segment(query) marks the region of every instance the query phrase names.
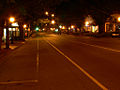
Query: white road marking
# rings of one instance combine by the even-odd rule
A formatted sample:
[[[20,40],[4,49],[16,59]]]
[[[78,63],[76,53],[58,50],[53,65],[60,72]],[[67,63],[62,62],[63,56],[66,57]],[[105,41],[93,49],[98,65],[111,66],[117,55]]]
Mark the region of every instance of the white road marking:
[[[74,65],[82,72],[89,78],[97,85],[104,90],[109,90],[97,80],[87,72],[75,62],[67,56],[57,48],[52,44],[48,41],[46,40],[47,43],[51,46],[62,55],[67,59]]]
[[[120,53],[120,50],[109,48],[97,45],[87,44],[89,43],[77,42],[88,46],[89,46],[98,48],[108,50],[114,52]]]
[[[37,58],[36,71],[38,75],[39,71],[39,61],[40,57],[39,54],[40,56],[39,47],[39,40],[37,40]]]
[[[24,81],[16,81],[4,82],[0,82],[0,85],[4,85],[11,84],[16,84],[29,83],[37,83],[39,81],[37,80],[28,80]]]

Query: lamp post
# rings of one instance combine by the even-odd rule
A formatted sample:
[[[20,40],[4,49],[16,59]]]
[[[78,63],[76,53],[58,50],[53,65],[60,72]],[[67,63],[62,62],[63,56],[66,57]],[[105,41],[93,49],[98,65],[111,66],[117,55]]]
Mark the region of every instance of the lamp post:
[[[24,23],[23,28],[25,28],[26,30],[27,25],[25,24]]]
[[[71,25],[72,33],[76,31],[74,31],[75,26],[73,25]]]
[[[51,23],[52,24],[54,25],[55,24],[55,20],[52,20]]]
[[[89,22],[85,22],[85,25],[88,26],[89,24]]]
[[[15,18],[14,17],[10,17],[9,20],[10,23],[14,23],[15,22]],[[12,33],[11,40],[11,44],[13,44],[13,36],[14,38],[13,33],[13,27],[12,29]]]
[[[87,20],[85,23],[86,28],[87,26],[87,32],[88,30],[89,22]]]
[[[56,15],[52,14],[51,13],[51,17],[54,17]]]
[[[15,20],[15,18],[14,17],[10,17],[9,20],[12,24]]]
[[[2,40],[3,35],[3,31],[4,27],[3,29],[4,22],[3,24],[4,21],[2,19],[2,22],[0,26],[1,26],[0,29],[0,52],[1,52]]]
[[[59,25],[59,30],[58,28],[59,34],[61,34],[61,30],[63,26],[61,25]]]
[[[48,17],[49,13],[48,10],[47,12],[46,10],[45,15],[47,15]]]
[[[74,29],[74,26],[72,24],[71,28]]]
[[[25,24],[23,25],[24,31],[25,31],[27,27],[27,25]],[[27,31],[27,38],[28,36],[28,29]]]
[[[118,22],[120,22],[120,17],[118,17]]]

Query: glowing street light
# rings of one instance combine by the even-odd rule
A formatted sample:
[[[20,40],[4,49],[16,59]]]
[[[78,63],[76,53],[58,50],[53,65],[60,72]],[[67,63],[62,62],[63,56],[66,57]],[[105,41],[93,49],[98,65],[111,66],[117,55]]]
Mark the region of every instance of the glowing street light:
[[[15,18],[14,17],[10,17],[9,20],[11,23],[15,22]]]
[[[25,31],[27,31],[25,34],[25,36],[29,37],[28,36],[28,29],[26,29],[27,27],[26,23],[25,25],[24,23],[23,27]]]
[[[53,20],[52,19],[51,24],[55,24],[55,20]]]
[[[23,28],[27,28],[27,25],[25,24],[24,23]]]
[[[68,31],[69,30],[72,28],[68,27]]]
[[[45,14],[48,15],[49,14],[46,10]]]
[[[120,17],[118,17],[118,22],[120,22]]]
[[[75,26],[73,25],[71,27],[73,30]]]
[[[89,22],[85,22],[85,26],[88,26],[89,24]]]
[[[9,22],[14,23],[15,22],[15,18],[14,17],[10,17],[9,20]],[[13,29],[12,28],[12,33],[11,40],[11,44],[13,44],[13,37],[14,37],[13,33]]]
[[[52,14],[50,15],[53,17],[56,15]]]
[[[65,26],[63,26],[62,29],[65,29]]]

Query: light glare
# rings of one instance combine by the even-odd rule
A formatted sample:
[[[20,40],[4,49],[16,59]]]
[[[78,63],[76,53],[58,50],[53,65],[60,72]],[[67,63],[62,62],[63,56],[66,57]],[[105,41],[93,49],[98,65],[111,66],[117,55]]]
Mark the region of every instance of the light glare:
[[[14,17],[10,17],[9,21],[13,23],[15,20],[15,18]]]

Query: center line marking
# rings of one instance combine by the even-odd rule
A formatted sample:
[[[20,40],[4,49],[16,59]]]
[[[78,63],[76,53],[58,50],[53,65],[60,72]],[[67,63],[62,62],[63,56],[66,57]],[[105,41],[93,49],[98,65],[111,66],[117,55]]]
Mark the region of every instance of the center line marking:
[[[62,55],[66,58],[74,65],[81,71],[89,78],[96,84],[101,88],[104,90],[109,90],[97,80],[87,72],[75,62],[67,56],[57,48],[52,44],[48,41],[46,40],[47,43],[51,46]]]
[[[37,58],[36,65],[36,71],[37,75],[36,75],[38,79],[39,69],[39,65],[40,61],[39,60],[40,58],[39,53],[40,55],[39,48],[39,40],[37,40],[37,56],[36,60]]]
[[[0,85],[12,84],[16,84],[29,83],[37,83],[39,81],[37,80],[27,80],[25,81],[16,81],[4,82],[0,82]]]

